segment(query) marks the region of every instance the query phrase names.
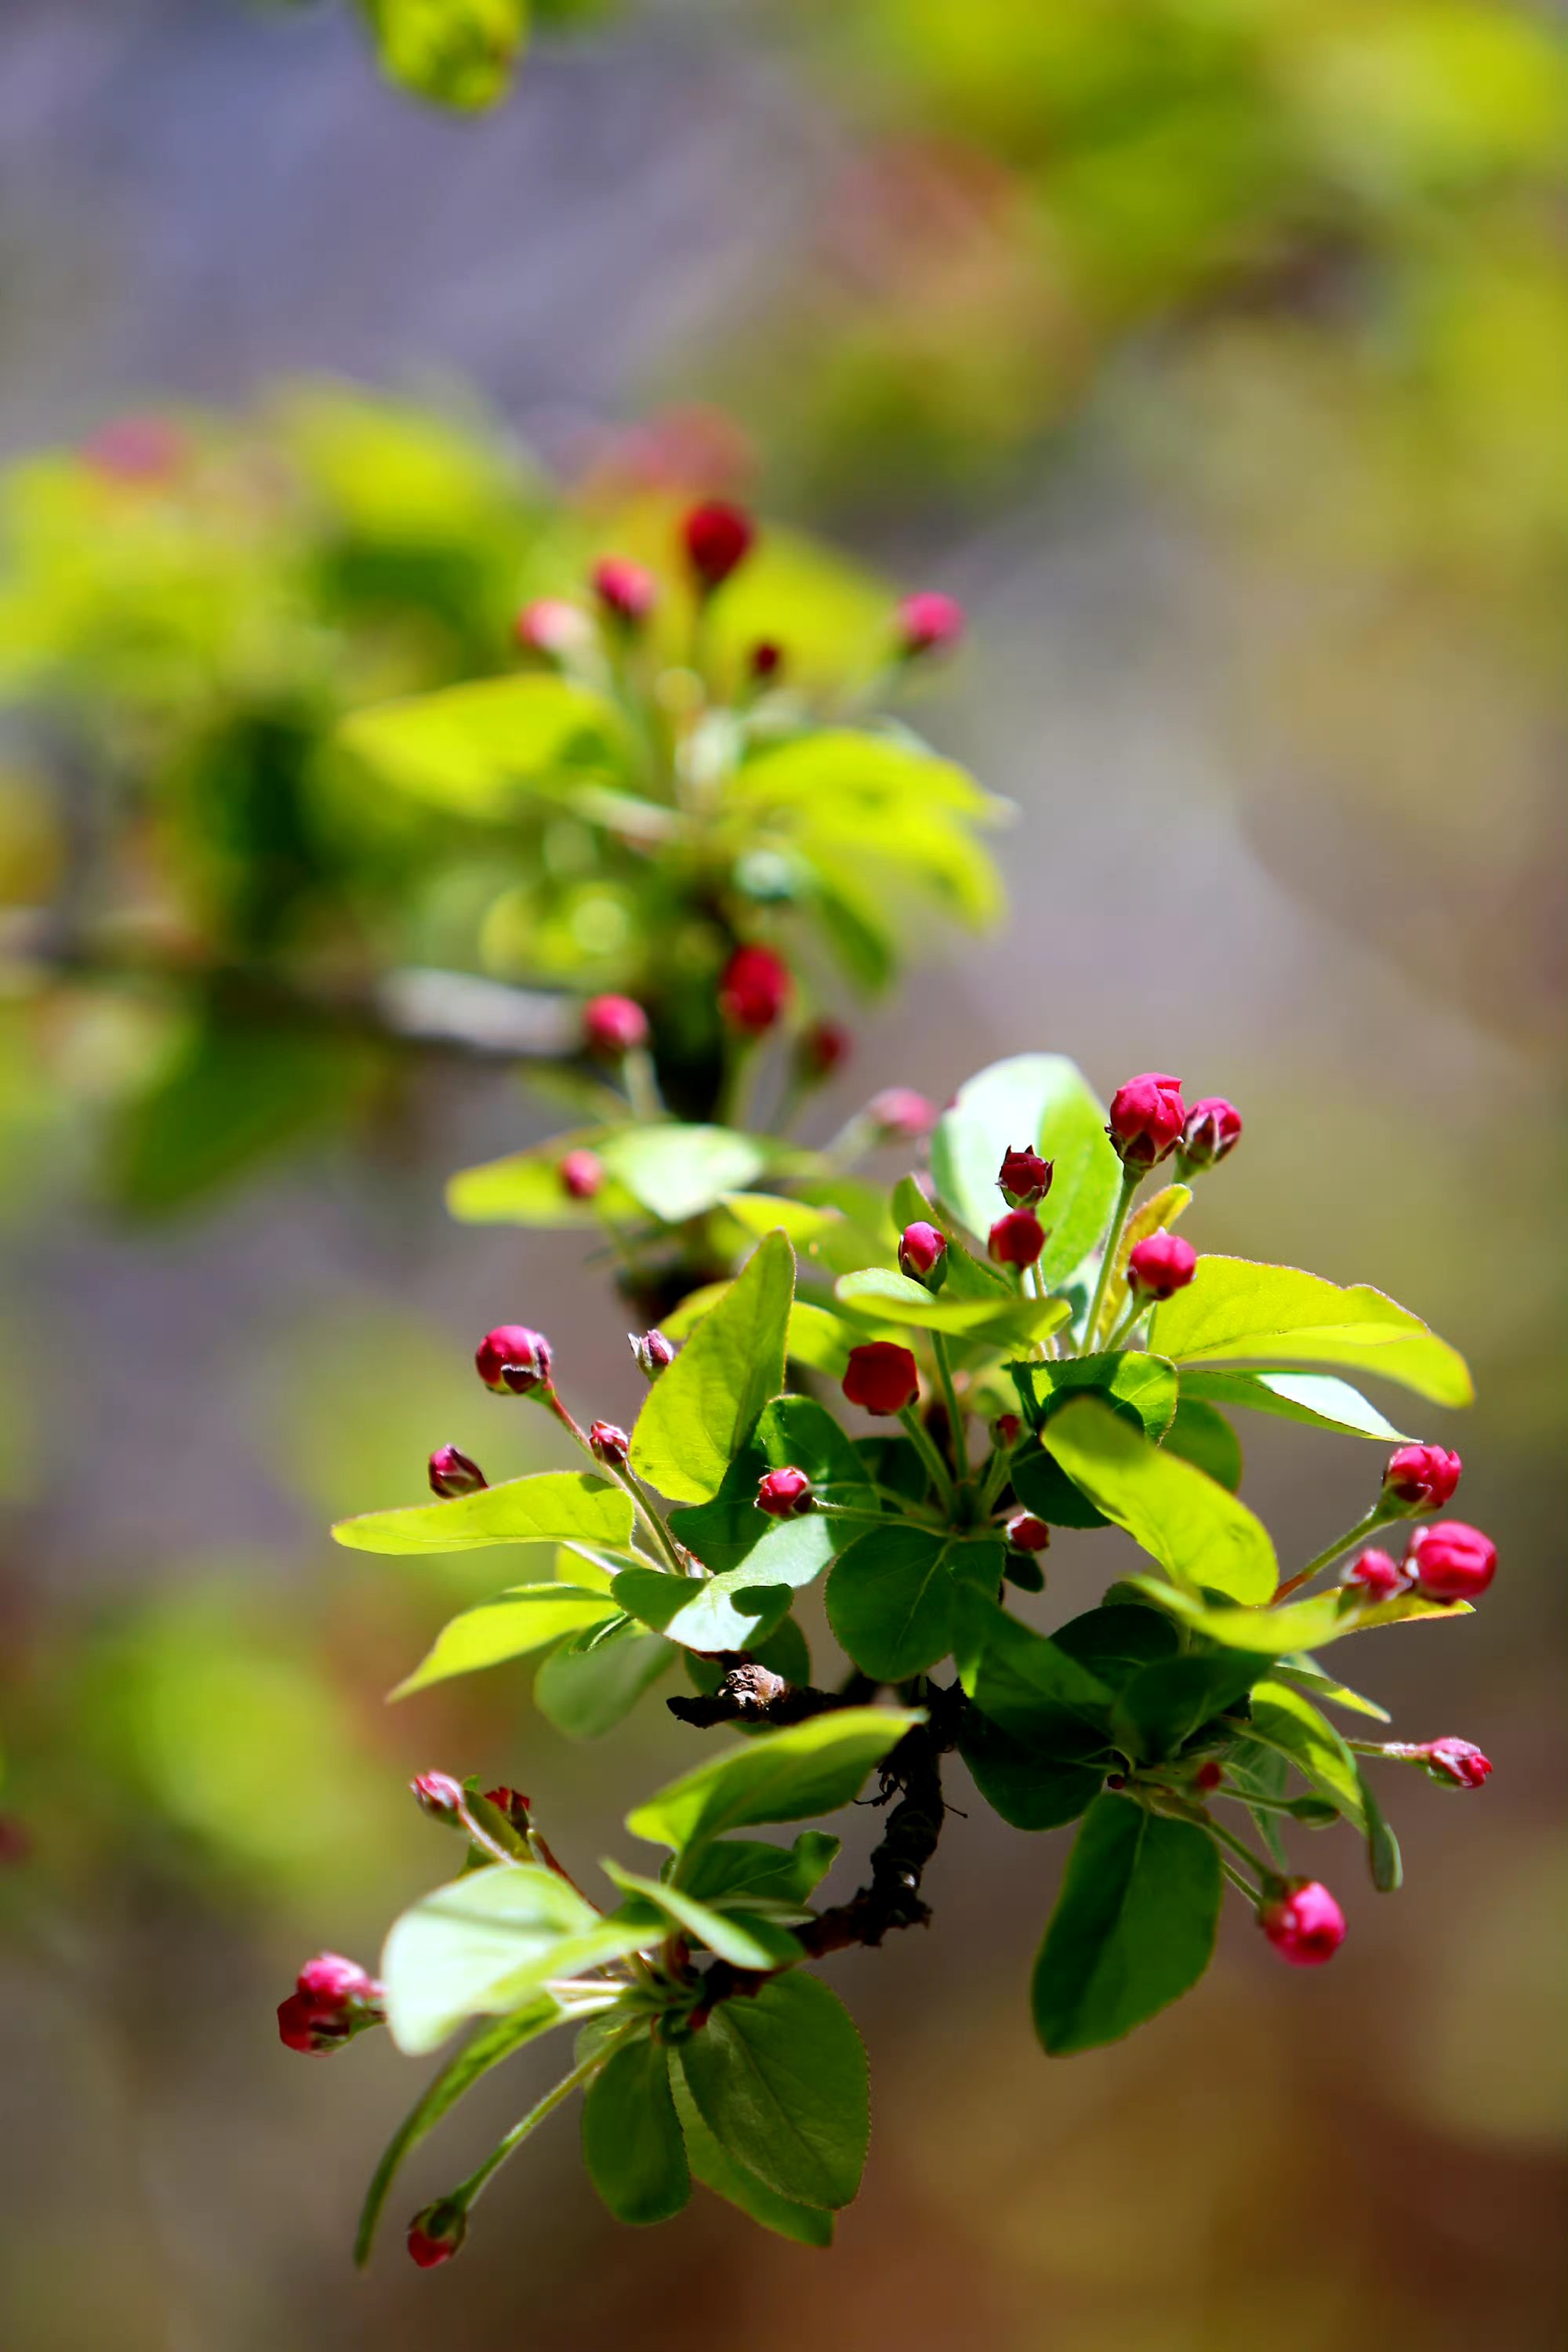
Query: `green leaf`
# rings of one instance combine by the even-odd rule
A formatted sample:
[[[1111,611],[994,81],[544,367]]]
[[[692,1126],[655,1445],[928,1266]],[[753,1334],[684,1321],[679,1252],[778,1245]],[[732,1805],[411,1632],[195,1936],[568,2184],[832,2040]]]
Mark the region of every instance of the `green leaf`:
[[[599,1155],[606,1171],[647,1212],[668,1223],[678,1224],[712,1209],[729,1192],[747,1186],[765,1164],[763,1150],[750,1138],[725,1127],[664,1123],[625,1129],[605,1142]]]
[[[485,824],[514,820],[521,804],[531,796],[570,801],[583,788],[615,782],[625,746],[624,724],[611,704],[586,688],[556,677],[516,675],[466,684],[359,710],[345,721],[337,736],[342,748],[382,782],[426,804]],[[652,822],[668,825],[668,814],[649,804]]]
[[[767,1471],[792,1465],[805,1470],[820,1494],[839,1503],[876,1508],[864,1463],[830,1413],[811,1399],[785,1396],[765,1406],[747,1444],[729,1466],[712,1502],[671,1514],[671,1529],[709,1568],[722,1572],[747,1563],[759,1583],[771,1581],[797,1588],[810,1581],[858,1532],[860,1522],[816,1512],[778,1522],[757,1508],[757,1484]]]
[[[841,1841],[824,1832],[804,1832],[786,1848],[754,1840],[722,1840],[706,1847],[689,1876],[689,1891],[704,1902],[714,1904],[753,1900],[803,1906],[837,1859]]]
[[[904,1522],[891,1521],[870,1528],[847,1547],[834,1569],[825,1593],[828,1618],[836,1637],[856,1664],[879,1681],[895,1683],[934,1664],[948,1653],[952,1640],[952,1580],[947,1565],[947,1538]]]
[[[1311,1657],[1298,1654],[1277,1661],[1274,1669],[1275,1678],[1301,1689],[1319,1701],[1327,1701],[1348,1710],[1387,1724],[1393,1719],[1387,1709],[1325,1673]]]
[[[853,1801],[870,1769],[907,1731],[926,1718],[919,1709],[840,1708],[782,1730],[765,1733],[721,1753],[668,1786],[626,1818],[633,1835],[683,1851],[679,1875],[686,1880],[698,1849],[731,1830],[827,1813]]]
[[[1054,1647],[1083,1665],[1110,1689],[1121,1688],[1141,1666],[1175,1654],[1181,1645],[1181,1635],[1163,1609],[1117,1602],[1099,1605],[1055,1629],[1049,1638]]]
[[[868,1268],[844,1275],[835,1284],[835,1294],[843,1305],[882,1322],[984,1340],[1003,1349],[1025,1346],[1066,1324],[1071,1311],[1066,1300],[996,1295],[974,1297],[933,1296],[924,1286],[894,1269]]]
[[[763,1405],[784,1387],[785,1342],[793,1295],[794,1257],[786,1238],[777,1234],[764,1239],[723,1299],[705,1317],[677,1357],[650,1387],[632,1436],[631,1466],[659,1491],[678,1501],[702,1502],[718,1493],[730,1462],[747,1437]]]
[[[1245,1468],[1241,1444],[1234,1431],[1217,1408],[1183,1394],[1163,1443],[1167,1451],[1204,1472],[1233,1495],[1238,1489]]]
[[[797,1969],[764,1983],[753,1999],[727,2000],[715,2009],[704,2031],[679,2047],[679,2060],[693,2105],[726,2155],[793,2202],[832,2210],[851,2201],[858,2190],[869,2140],[868,2078],[865,2052],[852,2021],[829,1988]]]
[[[1300,1360],[1333,1363],[1375,1372],[1443,1405],[1465,1405],[1473,1400],[1473,1386],[1463,1359],[1415,1316],[1370,1286],[1340,1286],[1303,1271],[1224,1256],[1203,1256],[1192,1284],[1155,1310],[1151,1345],[1182,1364],[1252,1358],[1267,1368]]]
[[[529,0],[360,0],[375,36],[383,69],[391,81],[424,99],[461,111],[489,108],[506,93],[526,42],[529,22]]]
[[[638,2226],[661,2222],[680,2210],[689,2200],[690,2182],[685,2145],[671,2094],[668,2050],[645,2030],[617,2048],[589,2084],[582,2113],[582,2143],[585,2167],[602,2200],[618,2221]]]
[[[1407,1443],[1407,1433],[1397,1429],[1351,1385],[1333,1375],[1235,1370],[1213,1371],[1184,1370],[1181,1375],[1181,1397],[1215,1405],[1260,1411],[1317,1427],[1389,1444]]]
[[[505,2014],[530,2004],[547,1980],[563,1980],[630,1951],[649,1939],[646,1924],[604,1918],[555,1873],[530,1865],[492,1865],[466,1874],[425,1896],[393,1924],[380,1964],[392,2038],[405,2054],[421,2055],[436,2048],[466,2017]]]
[[[1105,1112],[1074,1064],[1061,1056],[1029,1054],[994,1065],[967,1082],[938,1124],[931,1143],[931,1167],[940,1194],[973,1234],[984,1237],[1003,1208],[995,1182],[1002,1158],[1010,1145],[1037,1147],[1054,1161],[1055,1174],[1042,1220],[1050,1229],[1038,1267],[1044,1283],[1054,1284],[1071,1272],[1096,1245],[1106,1228],[1120,1188],[1121,1166],[1107,1139]]]
[[[570,1196],[562,1181],[561,1163],[568,1150],[587,1149],[603,1161],[606,1130],[599,1126],[553,1137],[549,1143],[458,1171],[448,1180],[445,1192],[447,1212],[458,1222],[479,1223],[510,1223],[539,1229],[595,1228],[606,1218],[622,1223],[637,1218],[638,1203],[628,1189],[609,1178],[591,1199],[580,1201]]]
[[[1105,1746],[1111,1701],[1110,1690],[1095,1673],[1051,1639],[1023,1624],[990,1598],[970,1588],[961,1591],[956,1612],[955,1651],[964,1693],[1010,1735],[1037,1751],[1072,1763]]]
[[[606,1875],[625,1893],[641,1899],[664,1923],[659,1935],[682,1934],[738,1968],[764,1970],[798,1962],[801,1957],[800,1944],[787,1930],[762,1918],[748,1921],[727,1915],[672,1885],[629,1872],[608,1861],[601,1864]]]
[[[1178,1389],[1175,1370],[1163,1360],[1137,1351],[1114,1351],[1047,1363],[1032,1360],[1008,1365],[1029,1417],[1047,1421],[1075,1395],[1091,1391],[1156,1443],[1163,1438],[1177,1408]],[[1026,1448],[1015,1454],[1011,1478],[1019,1502],[1051,1525],[1092,1528],[1109,1521],[1047,1452]]]
[[[499,1599],[460,1614],[447,1624],[420,1664],[392,1691],[390,1697],[403,1698],[435,1683],[513,1660],[560,1639],[562,1635],[602,1622],[618,1613],[616,1601],[605,1592],[552,1582],[516,1589]]]
[[[631,1499],[623,1488],[584,1473],[546,1472],[430,1504],[360,1515],[337,1523],[331,1529],[334,1539],[345,1547],[383,1553],[447,1552],[501,1543],[579,1541],[623,1549],[629,1545],[634,1519]]]
[[[835,2220],[829,2211],[799,2204],[780,2196],[755,2175],[729,2157],[702,2120],[678,2061],[670,2068],[671,2086],[693,2177],[763,2226],[797,2243],[823,2247],[832,2244]]]
[[[1079,1817],[1100,1791],[1105,1779],[1105,1765],[1074,1764],[1046,1756],[1010,1734],[973,1706],[964,1712],[959,1743],[960,1753],[982,1795],[1002,1820],[1023,1831],[1041,1832],[1059,1827]],[[1082,1734],[1086,1747],[1098,1735]]]
[[[1120,1694],[1111,1721],[1117,1741],[1134,1760],[1156,1761],[1174,1754],[1193,1734],[1215,1716],[1232,1706],[1267,1671],[1267,1662],[1256,1655],[1235,1654],[1183,1654],[1147,1664],[1131,1677]]]
[[[1285,1755],[1315,1791],[1323,1796],[1364,1835],[1367,1824],[1357,1759],[1337,1730],[1299,1690],[1276,1680],[1266,1680],[1254,1686],[1248,1737]]]
[[[1375,1889],[1382,1893],[1397,1892],[1403,1884],[1403,1862],[1397,1838],[1384,1811],[1364,1769],[1358,1759],[1357,1771],[1368,1849],[1369,1866]]]
[[[1414,1592],[1347,1614],[1337,1589],[1274,1608],[1231,1608],[1207,1603],[1201,1596],[1163,1586],[1152,1579],[1137,1578],[1131,1581],[1151,1599],[1219,1645],[1274,1656],[1288,1656],[1305,1649],[1315,1650],[1352,1633],[1405,1622],[1453,1619],[1471,1612],[1469,1603],[1436,1603]]]
[[[1268,1600],[1279,1580],[1272,1543],[1261,1522],[1213,1479],[1140,1436],[1104,1404],[1087,1395],[1066,1405],[1047,1422],[1041,1442],[1105,1516],[1125,1530],[1182,1586],[1214,1589],[1244,1604]]]
[[[642,1696],[674,1663],[676,1651],[668,1641],[630,1622],[612,1622],[589,1629],[567,1641],[542,1662],[536,1675],[533,1695],[536,1705],[550,1722],[570,1738],[584,1740],[603,1737],[622,1721]]]
[[[770,1580],[749,1561],[742,1567],[705,1580],[691,1580],[649,1569],[630,1569],[615,1580],[616,1601],[669,1642],[703,1654],[754,1649],[772,1633],[787,1612],[794,1596],[789,1583]]]
[[[1037,2033],[1048,2054],[1068,2054],[1118,2040],[1192,1988],[1207,1966],[1214,1948],[1223,1884],[1218,1854],[1207,1835],[1194,1824],[1152,1815],[1120,1795],[1104,1794],[1090,1807],[1074,1845],[1062,1890],[1035,1968],[1031,1997]]]

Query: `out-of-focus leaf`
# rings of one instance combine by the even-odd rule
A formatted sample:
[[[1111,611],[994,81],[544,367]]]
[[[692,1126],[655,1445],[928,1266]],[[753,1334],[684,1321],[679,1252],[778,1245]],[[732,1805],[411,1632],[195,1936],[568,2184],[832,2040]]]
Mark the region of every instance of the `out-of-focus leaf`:
[[[574,1199],[562,1181],[561,1164],[567,1150],[592,1150],[603,1164],[604,1129],[587,1129],[553,1138],[551,1143],[456,1172],[447,1181],[446,1196],[448,1211],[459,1223],[512,1223],[542,1229],[597,1225],[605,1217],[620,1223],[637,1219],[639,1202],[626,1186],[610,1176],[589,1200]]]
[[[529,0],[359,0],[373,30],[383,68],[391,81],[420,97],[463,111],[489,108],[505,95],[525,45],[529,23]]]
[[[605,1141],[601,1155],[606,1170],[643,1208],[668,1223],[679,1223],[715,1206],[729,1192],[747,1186],[764,1166],[764,1151],[752,1139],[723,1127],[668,1123],[627,1129]]]
[[[344,751],[386,785],[441,809],[481,822],[504,822],[531,794],[605,815],[603,803],[583,805],[583,794],[611,790],[620,767],[623,725],[612,706],[590,690],[559,677],[530,675],[495,678],[359,710],[342,724],[338,740]],[[612,803],[628,830],[667,829],[669,812],[619,794]]]
[[[1012,1349],[1025,1346],[1066,1324],[1070,1311],[1065,1300],[1020,1297],[1012,1298],[934,1296],[917,1282],[894,1269],[868,1268],[844,1275],[835,1285],[835,1295],[845,1307],[883,1321],[987,1341],[997,1347]]]

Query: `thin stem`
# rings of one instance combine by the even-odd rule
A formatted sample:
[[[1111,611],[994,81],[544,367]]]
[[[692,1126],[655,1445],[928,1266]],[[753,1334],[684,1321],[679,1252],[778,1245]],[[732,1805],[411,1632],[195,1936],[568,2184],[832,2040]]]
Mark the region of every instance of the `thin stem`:
[[[476,2171],[452,2191],[447,2202],[469,2209],[493,2176],[526,2137],[576,2090],[601,2070],[611,2051],[602,2046],[549,2091],[504,2137]]]
[[[953,1512],[956,1503],[956,1493],[950,1475],[928,1433],[923,1429],[912,1407],[904,1406],[898,1415],[925,1464],[944,1511],[950,1514]]]
[[[1211,1836],[1230,1848],[1258,1877],[1265,1888],[1279,1879],[1279,1874],[1272,1865],[1254,1855],[1249,1848],[1201,1809],[1196,1809],[1195,1817]]]
[[[683,1576],[688,1573],[661,1516],[628,1465],[604,1460],[595,1454],[589,1438],[552,1386],[542,1391],[542,1397],[556,1419],[594,1463],[595,1469],[620,1486],[632,1500],[635,1513],[658,1552],[672,1572]]]
[[[1103,1342],[1103,1349],[1107,1352],[1113,1351],[1123,1346],[1148,1308],[1148,1302],[1134,1293],[1130,1301],[1128,1309]]]
[[[968,1485],[970,1466],[963,1418],[960,1409],[945,1339],[942,1333],[933,1330],[931,1335],[939,1378],[949,1416],[952,1449],[955,1471],[961,1486]]]
[[[1256,1893],[1250,1884],[1222,1854],[1220,1858],[1220,1865],[1226,1879],[1247,1899],[1248,1903],[1256,1906]]]
[[[1367,1514],[1318,1554],[1300,1571],[1278,1586],[1269,1605],[1277,1606],[1382,1525],[1389,1523],[1390,1516],[1381,1497]]]
[[[1084,1341],[1080,1353],[1093,1352],[1096,1333],[1101,1310],[1114,1267],[1122,1233],[1132,1200],[1142,1180],[1143,1171],[1124,1163],[1119,1197],[1107,1238],[1084,1329]]]
[[[629,1105],[637,1120],[651,1123],[663,1119],[666,1114],[652,1057],[645,1046],[634,1046],[623,1056],[622,1076]]]

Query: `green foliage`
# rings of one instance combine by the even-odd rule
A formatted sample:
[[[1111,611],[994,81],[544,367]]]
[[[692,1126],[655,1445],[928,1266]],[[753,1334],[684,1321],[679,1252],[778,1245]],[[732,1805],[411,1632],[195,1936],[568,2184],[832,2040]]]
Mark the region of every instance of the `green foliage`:
[[[616,1600],[599,1590],[580,1590],[558,1582],[517,1588],[498,1600],[463,1613],[447,1625],[420,1665],[397,1686],[392,1696],[404,1698],[437,1682],[523,1656],[585,1629],[602,1626],[620,1614]]]
[[[395,1922],[388,1937],[382,1961],[388,2021],[398,2048],[416,2056],[435,2049],[465,2020],[475,2015],[505,2016],[534,2002],[546,1979],[578,1978],[635,1949],[648,1935],[643,1916],[603,1918],[584,1897],[551,1870],[531,1865],[499,1865],[465,1874],[423,1898]]]
[[[845,1708],[728,1749],[663,1790],[627,1816],[627,1827],[635,1835],[676,1850],[678,1876],[687,1880],[710,1842],[736,1828],[804,1819],[852,1801],[870,1770],[906,1732],[924,1718],[918,1710]]]
[[[523,49],[529,27],[529,0],[359,0],[372,28],[382,67],[390,81],[420,97],[466,112],[489,108],[506,94]]]
[[[769,1980],[751,2000],[729,2002],[716,2011],[702,2032],[679,2047],[679,2063],[693,2105],[727,2158],[793,2203],[829,2211],[850,2202],[858,2189],[869,2138],[868,2082],[865,2052],[851,2019],[831,1990],[818,1979],[794,1972]]]
[[[702,1502],[718,1494],[732,1457],[753,1426],[763,1405],[784,1387],[786,1336],[794,1291],[794,1255],[784,1236],[775,1234],[762,1242],[740,1277],[649,1391],[632,1435],[632,1467],[658,1491],[679,1501]]]
[[[983,1238],[1004,1207],[995,1179],[1004,1152],[1013,1146],[1037,1148],[1054,1165],[1047,1240],[1039,1270],[1047,1283],[1062,1280],[1095,1248],[1119,1191],[1120,1165],[1106,1138],[1104,1111],[1074,1064],[1058,1055],[1027,1055],[994,1065],[961,1087],[952,1107],[944,1112],[932,1139],[931,1169],[942,1199],[973,1234]]]
[[[431,1504],[363,1515],[336,1524],[333,1538],[347,1548],[385,1553],[447,1552],[506,1543],[579,1541],[623,1549],[630,1539],[634,1507],[625,1491],[593,1475],[552,1472],[510,1481]]]
[[[668,2050],[646,2032],[617,2048],[590,2085],[584,2103],[582,2128],[584,2162],[599,2195],[616,2219],[637,2226],[670,2219],[688,2202],[690,2182],[685,2146],[670,2088],[670,2061]]]
[[[1198,1826],[1150,1814],[1115,1795],[1096,1799],[1075,1842],[1061,1895],[1037,1961],[1031,1991],[1035,2026],[1043,2046],[1051,2055],[1067,2055],[1119,2039],[1188,1990],[1207,1967],[1215,1937],[1223,1884],[1218,1852]]]
[[[1210,1476],[1131,1430],[1121,1416],[1089,1394],[1066,1405],[1047,1423],[1041,1440],[1058,1464],[1107,1517],[1133,1536],[1177,1583],[1194,1591],[1207,1587],[1243,1603],[1266,1602],[1279,1577],[1273,1546],[1261,1522]]]
[[[1415,1316],[1367,1285],[1344,1288],[1293,1268],[1256,1265],[1238,1259],[1205,1255],[1192,1284],[1161,1307],[1154,1316],[1152,1345],[1181,1365],[1250,1358],[1269,1368],[1300,1361],[1331,1363],[1373,1371],[1437,1403],[1461,1406],[1473,1401],[1473,1388],[1463,1359]]]

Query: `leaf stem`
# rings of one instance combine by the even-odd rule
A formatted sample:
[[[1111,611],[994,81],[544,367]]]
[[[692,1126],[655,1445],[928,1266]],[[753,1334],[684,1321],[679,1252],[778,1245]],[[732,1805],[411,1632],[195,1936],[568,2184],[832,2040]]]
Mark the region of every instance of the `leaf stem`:
[[[1144,1171],[1124,1163],[1119,1196],[1109,1231],[1085,1326],[1081,1353],[1093,1352],[1097,1328],[1113,1270],[1122,1233],[1132,1200],[1142,1181]]]
[[[628,1465],[602,1460],[594,1452],[590,1440],[552,1386],[543,1391],[543,1397],[553,1415],[592,1461],[596,1470],[620,1486],[632,1501],[635,1514],[672,1573],[684,1577],[689,1573],[659,1512]]]
[[[951,1447],[960,1488],[969,1486],[970,1466],[963,1417],[960,1409],[944,1334],[934,1329],[931,1333],[933,1352],[949,1418]]]
[[[898,1416],[926,1465],[944,1512],[951,1514],[956,1509],[956,1494],[952,1478],[933,1442],[920,1422],[913,1407],[904,1406]]]
[[[505,2136],[480,2166],[443,2201],[468,2210],[500,2168],[531,2133],[575,2091],[601,2070],[615,2044],[603,2045],[545,2094]]]
[[[1406,1513],[1387,1510],[1381,1496],[1367,1514],[1316,1555],[1297,1573],[1279,1585],[1268,1605],[1277,1606],[1381,1526]]]

